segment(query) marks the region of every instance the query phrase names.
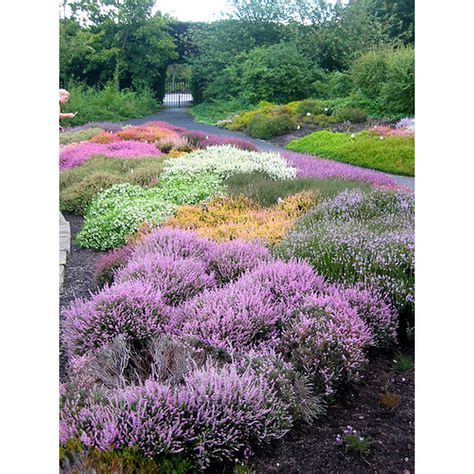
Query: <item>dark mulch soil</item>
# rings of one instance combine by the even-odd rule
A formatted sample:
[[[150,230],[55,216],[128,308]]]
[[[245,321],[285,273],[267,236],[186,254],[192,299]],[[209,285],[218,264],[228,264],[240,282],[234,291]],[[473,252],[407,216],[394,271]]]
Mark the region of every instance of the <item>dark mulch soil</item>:
[[[372,128],[376,125],[389,125],[389,122],[378,120],[371,120],[365,123],[355,124],[348,122],[341,123],[332,125],[329,129],[320,127],[315,125],[304,125],[298,130],[294,130],[289,133],[274,137],[268,140],[270,142],[283,147],[293,140],[303,137],[314,132],[325,130],[329,130],[333,132],[357,133],[363,130]]]
[[[402,373],[396,371],[394,361],[396,355],[379,353],[371,356],[371,361],[363,381],[349,391],[341,395],[337,402],[328,408],[327,414],[319,418],[312,427],[295,429],[279,442],[256,455],[251,464],[256,473],[283,473],[287,474],[300,473],[308,474],[313,473],[391,473],[410,474],[414,472],[414,371]],[[75,237],[82,226],[83,218],[79,216],[65,215],[66,220],[71,223],[71,253],[67,263],[63,288],[60,298],[60,307],[65,308],[77,297],[88,297],[91,291],[95,290],[94,270],[96,261],[103,253],[79,248],[75,243]],[[350,424],[359,433],[373,440],[370,451],[363,459],[356,453],[346,452],[334,443],[337,434],[341,434],[344,428]],[[399,394],[401,403],[391,411],[380,406],[380,396],[385,393]],[[63,377],[66,360],[61,351],[60,362],[60,376]],[[413,353],[412,349],[404,349],[405,353]]]
[[[326,415],[317,420],[311,428],[295,430],[275,446],[258,455],[252,466],[257,474],[264,473],[392,473],[409,474],[414,472],[414,371],[401,373],[394,370],[395,355],[378,354],[372,358],[364,381],[350,392],[344,394],[336,404],[328,408]],[[372,439],[373,443],[368,454],[363,459],[356,453],[350,452],[346,453],[343,448],[336,446],[334,442],[337,434],[342,434],[343,429],[350,425],[359,433]],[[380,405],[380,396],[388,392],[400,395],[400,403],[392,412]]]
[[[87,298],[96,288],[94,273],[97,260],[104,253],[81,248],[75,243],[75,237],[80,230],[83,222],[83,217],[81,216],[64,214],[64,218],[70,223],[71,231],[71,250],[66,265],[63,285],[60,297],[60,310],[67,308],[77,297]],[[61,379],[64,375],[64,368],[66,363],[66,359],[61,347],[60,349],[60,373]]]

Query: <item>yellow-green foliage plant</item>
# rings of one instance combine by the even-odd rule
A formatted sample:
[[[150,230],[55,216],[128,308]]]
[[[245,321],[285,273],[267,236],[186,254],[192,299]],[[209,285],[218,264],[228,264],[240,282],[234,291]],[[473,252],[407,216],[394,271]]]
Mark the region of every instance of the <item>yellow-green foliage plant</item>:
[[[306,191],[288,197],[277,204],[268,208],[263,208],[253,201],[243,196],[231,198],[221,198],[213,199],[203,206],[182,206],[177,209],[175,216],[165,221],[163,225],[167,226],[195,231],[199,235],[217,241],[228,241],[238,239],[249,241],[258,241],[271,245],[278,244],[291,229],[298,218],[304,214],[312,207],[321,201],[320,193],[312,191]]]

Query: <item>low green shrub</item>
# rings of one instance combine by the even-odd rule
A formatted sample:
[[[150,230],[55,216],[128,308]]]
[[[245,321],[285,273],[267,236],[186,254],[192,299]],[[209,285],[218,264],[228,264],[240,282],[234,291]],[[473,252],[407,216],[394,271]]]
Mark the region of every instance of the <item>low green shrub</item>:
[[[197,122],[209,125],[215,125],[222,121],[226,121],[231,114],[239,114],[252,108],[253,107],[237,99],[231,100],[215,100],[201,103],[191,108],[190,112],[196,120]]]
[[[89,140],[104,131],[98,127],[94,127],[88,129],[75,132],[64,132],[59,134],[59,140],[61,145],[65,145],[76,142],[88,141]]]
[[[244,196],[249,198],[263,206],[268,207],[272,206],[289,196],[306,191],[318,191],[322,198],[329,198],[345,190],[359,189],[367,193],[370,189],[370,185],[362,182],[355,182],[332,179],[312,179],[308,178],[304,179],[275,181],[262,173],[254,173],[250,174],[238,174],[231,177],[225,181],[226,189],[226,193],[233,197]]]
[[[83,215],[95,195],[116,184],[122,182],[121,178],[115,175],[106,173],[95,173],[86,177],[81,181],[72,185],[60,193],[60,210],[65,213],[67,213]]]
[[[69,85],[68,89],[71,95],[69,101],[63,108],[63,112],[73,112],[78,111],[77,116],[72,119],[67,119],[63,121],[63,125],[71,126],[80,125],[94,121],[118,121],[150,115],[160,108],[160,106],[150,91],[145,89],[139,92],[127,90],[119,91],[113,84],[109,83],[102,89],[98,89],[86,86],[82,84],[73,84]]]
[[[95,157],[77,167],[60,173],[60,208],[62,212],[78,214],[83,215],[87,207],[96,194],[118,183],[129,183],[147,187],[157,184],[162,171],[164,158],[151,158],[132,160],[125,160],[100,157]]]
[[[137,231],[140,225],[146,222],[152,226],[156,226],[173,213],[176,206],[163,198],[156,188],[146,189],[126,183],[114,185],[96,196],[88,207],[86,212],[84,224],[76,239],[78,244],[82,247],[98,250],[105,250],[122,246],[126,244],[126,238]]]
[[[412,176],[414,175],[414,136],[399,136],[381,137],[363,132],[354,136],[344,133],[333,133],[321,130],[291,142],[285,147],[290,150],[322,157],[390,173]]]
[[[355,108],[345,107],[347,108],[342,108],[336,112],[337,121],[341,122],[348,121],[354,123],[365,123],[368,117],[367,113],[363,110],[359,108]]]
[[[247,130],[252,137],[263,139],[268,139],[285,133],[295,128],[297,123],[294,120],[289,114],[283,113],[284,114],[271,115],[256,114],[249,122]]]

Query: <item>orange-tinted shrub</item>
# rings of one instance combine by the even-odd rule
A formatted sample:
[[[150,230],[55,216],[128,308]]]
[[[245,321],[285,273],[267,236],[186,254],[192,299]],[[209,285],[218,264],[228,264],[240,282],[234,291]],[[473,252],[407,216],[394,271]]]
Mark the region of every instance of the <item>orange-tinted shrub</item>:
[[[204,205],[196,206],[182,206],[178,208],[175,216],[164,222],[164,226],[186,229],[195,231],[198,235],[218,241],[228,241],[238,238],[249,241],[259,240],[271,245],[279,243],[292,227],[296,220],[320,200],[320,195],[307,191],[288,197],[280,203],[268,208],[263,208],[246,197],[228,198],[217,198]]]

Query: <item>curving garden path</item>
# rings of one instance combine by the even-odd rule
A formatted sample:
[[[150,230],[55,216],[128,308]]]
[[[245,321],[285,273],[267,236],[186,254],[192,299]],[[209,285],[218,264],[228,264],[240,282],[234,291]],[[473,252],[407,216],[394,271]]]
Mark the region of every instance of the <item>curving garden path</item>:
[[[254,144],[259,150],[266,151],[275,151],[277,152],[288,151],[279,145],[268,142],[260,139],[256,139],[239,132],[231,131],[214,126],[197,123],[190,114],[187,108],[166,108],[153,115],[141,118],[126,120],[122,122],[125,125],[140,125],[153,120],[165,121],[173,125],[193,130],[216,135],[238,138],[244,139]],[[414,190],[415,182],[413,177],[394,175],[388,173],[384,173],[392,178],[398,184],[410,188]]]

